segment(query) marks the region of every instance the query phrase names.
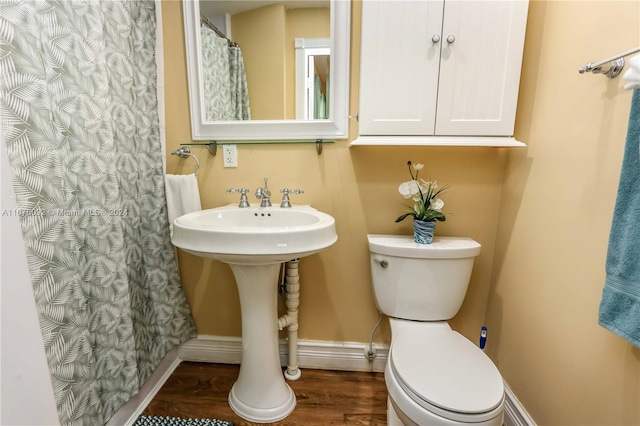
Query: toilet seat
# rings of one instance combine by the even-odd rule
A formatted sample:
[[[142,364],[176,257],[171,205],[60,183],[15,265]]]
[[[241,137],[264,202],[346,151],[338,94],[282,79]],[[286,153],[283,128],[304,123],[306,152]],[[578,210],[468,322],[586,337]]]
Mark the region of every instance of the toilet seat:
[[[465,422],[480,422],[496,417],[496,411],[501,411],[504,398],[504,387],[502,377],[493,363],[482,351],[460,334],[448,328],[413,328],[402,332],[394,338],[390,353],[390,370],[408,397],[430,412],[451,420]]]

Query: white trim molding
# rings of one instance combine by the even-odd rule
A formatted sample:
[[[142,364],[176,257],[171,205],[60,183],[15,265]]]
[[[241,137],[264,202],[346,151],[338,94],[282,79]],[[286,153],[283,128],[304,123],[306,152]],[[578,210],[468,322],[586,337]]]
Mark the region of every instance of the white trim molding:
[[[330,104],[329,119],[319,120],[276,120],[212,121],[205,116],[204,99],[204,84],[201,77],[202,61],[200,27],[200,1],[183,1],[183,9],[185,33],[185,40],[192,137],[193,140],[215,140],[220,141],[247,140],[256,141],[279,140],[314,140],[321,139],[328,140],[349,139],[349,92],[350,58],[351,0],[331,0],[330,12],[331,30]]]
[[[373,343],[373,348],[376,355],[371,365],[365,355],[369,345],[365,343],[355,342],[336,342],[309,340],[298,340],[298,359],[300,368],[306,368],[351,371],[366,371],[383,372],[387,360],[389,347],[384,344]],[[242,349],[242,342],[240,337],[199,335],[198,337],[186,342],[179,348],[178,356],[181,360],[186,361],[237,364],[241,363]],[[287,341],[283,339],[279,343],[281,364],[285,366],[287,362]]]
[[[360,136],[349,144],[350,147],[364,146],[453,146],[476,147],[527,147],[524,143],[512,137],[494,137],[488,136],[484,137],[474,136]]]
[[[503,425],[507,426],[536,426],[535,422],[527,412],[506,382],[504,383],[505,389],[505,404]]]

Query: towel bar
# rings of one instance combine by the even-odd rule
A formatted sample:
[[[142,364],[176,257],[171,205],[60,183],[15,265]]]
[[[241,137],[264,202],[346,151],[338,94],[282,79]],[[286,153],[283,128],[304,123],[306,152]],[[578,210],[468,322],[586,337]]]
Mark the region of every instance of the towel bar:
[[[637,52],[640,52],[640,46],[611,57],[594,63],[588,63],[577,71],[581,74],[586,72],[601,73],[610,78],[615,78],[622,70],[625,64],[625,62],[623,58]]]
[[[177,150],[171,152],[172,155],[174,155],[178,156],[182,158],[186,158],[191,157],[195,160],[196,164],[196,169],[194,173],[196,175],[198,174],[200,167],[200,163],[198,159],[195,155],[191,153],[189,148],[187,147],[182,147]]]

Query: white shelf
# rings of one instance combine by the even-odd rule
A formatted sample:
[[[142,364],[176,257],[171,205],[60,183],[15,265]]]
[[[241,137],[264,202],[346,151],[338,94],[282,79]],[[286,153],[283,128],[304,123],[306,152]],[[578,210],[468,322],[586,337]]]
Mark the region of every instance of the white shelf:
[[[425,136],[421,137],[415,136],[361,136],[350,143],[350,147],[357,146],[451,146],[484,147],[527,147],[524,143],[519,141],[512,137],[479,137],[431,136]]]

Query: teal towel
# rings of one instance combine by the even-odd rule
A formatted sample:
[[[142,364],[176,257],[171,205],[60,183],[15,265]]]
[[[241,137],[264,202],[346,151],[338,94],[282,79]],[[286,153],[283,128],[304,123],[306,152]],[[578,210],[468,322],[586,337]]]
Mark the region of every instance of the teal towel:
[[[629,341],[640,348],[640,153],[640,89],[635,89],[633,95],[623,162],[611,229],[606,264],[606,279],[599,311],[599,324]]]

